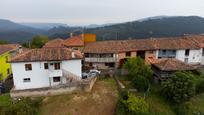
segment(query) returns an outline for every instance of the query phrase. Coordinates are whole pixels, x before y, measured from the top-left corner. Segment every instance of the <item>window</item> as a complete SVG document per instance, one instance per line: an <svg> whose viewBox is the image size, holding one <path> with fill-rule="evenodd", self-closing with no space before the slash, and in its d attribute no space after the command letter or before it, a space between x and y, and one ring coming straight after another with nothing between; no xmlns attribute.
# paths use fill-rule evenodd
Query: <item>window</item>
<svg viewBox="0 0 204 115"><path fill-rule="evenodd" d="M25 82L30 82L32 80L29 78L25 78L24 77L23 82L27 83Z"/></svg>
<svg viewBox="0 0 204 115"><path fill-rule="evenodd" d="M5 57L6 62L8 62L8 56Z"/></svg>
<svg viewBox="0 0 204 115"><path fill-rule="evenodd" d="M190 50L188 49L186 49L185 52L185 56L189 56L189 54Z"/></svg>
<svg viewBox="0 0 204 115"><path fill-rule="evenodd" d="M60 63L54 63L54 66L55 70L59 70L60 68Z"/></svg>
<svg viewBox="0 0 204 115"><path fill-rule="evenodd" d="M130 57L131 56L131 52L126 52L126 57Z"/></svg>
<svg viewBox="0 0 204 115"><path fill-rule="evenodd" d="M10 74L10 69L8 67L7 72L7 74Z"/></svg>
<svg viewBox="0 0 204 115"><path fill-rule="evenodd" d="M165 55L166 55L166 50L162 50L162 54Z"/></svg>
<svg viewBox="0 0 204 115"><path fill-rule="evenodd" d="M204 56L204 48L202 48L202 56Z"/></svg>
<svg viewBox="0 0 204 115"><path fill-rule="evenodd" d="M30 64L25 64L25 70L27 71L31 71L32 69L32 65Z"/></svg>
<svg viewBox="0 0 204 115"><path fill-rule="evenodd" d="M60 80L61 82L60 77L53 77L53 82L60 82Z"/></svg>
<svg viewBox="0 0 204 115"><path fill-rule="evenodd" d="M44 69L49 69L48 64L49 63L44 63Z"/></svg>
<svg viewBox="0 0 204 115"><path fill-rule="evenodd" d="M188 63L188 58L185 58L184 61L186 63Z"/></svg>

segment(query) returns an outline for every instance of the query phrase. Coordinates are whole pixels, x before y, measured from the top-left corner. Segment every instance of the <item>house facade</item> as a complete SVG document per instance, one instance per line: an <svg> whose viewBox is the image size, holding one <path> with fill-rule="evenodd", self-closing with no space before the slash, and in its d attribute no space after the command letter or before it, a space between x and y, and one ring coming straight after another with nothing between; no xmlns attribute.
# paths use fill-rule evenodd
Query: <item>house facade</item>
<svg viewBox="0 0 204 115"><path fill-rule="evenodd" d="M18 55L11 59L11 64L13 71L14 90L19 90L32 89L41 88L52 87L60 85L67 84L73 80L74 79L81 79L81 61L82 57L81 53L77 52L74 52L69 49L65 48L43 48L41 49L34 49L26 52L22 54Z"/></svg>
<svg viewBox="0 0 204 115"><path fill-rule="evenodd" d="M8 60L13 56L20 52L20 48L21 46L17 44L7 44L5 45L0 45L0 81L7 79L7 77L11 75L12 71L10 63L8 63Z"/></svg>
<svg viewBox="0 0 204 115"><path fill-rule="evenodd" d="M98 66L99 69L106 69L114 66L115 67L121 67L128 58L137 57L137 56L142 58L147 62L145 63L150 63L152 59L173 58L174 58L186 63L191 64L204 64L204 54L203 50L204 46L204 36L194 39L189 38L186 36L182 36L184 37L164 38L147 39L129 40L107 41L100 41L91 43L87 43L85 44L84 53L85 57L84 61L86 66L94 66L92 65Z"/></svg>

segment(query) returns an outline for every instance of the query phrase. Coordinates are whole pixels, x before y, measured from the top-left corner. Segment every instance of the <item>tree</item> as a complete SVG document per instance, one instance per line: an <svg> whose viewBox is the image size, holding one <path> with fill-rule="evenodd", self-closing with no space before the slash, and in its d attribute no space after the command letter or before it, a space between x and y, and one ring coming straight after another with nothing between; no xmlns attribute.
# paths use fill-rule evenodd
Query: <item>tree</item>
<svg viewBox="0 0 204 115"><path fill-rule="evenodd" d="M4 40L0 40L0 44L8 44L8 42Z"/></svg>
<svg viewBox="0 0 204 115"><path fill-rule="evenodd" d="M150 65L145 64L144 60L142 58L138 57L136 58L131 58L126 61L124 65L124 68L128 70L128 74L129 78L132 82L135 87L140 91L144 91L147 90L149 84L149 80L148 79L153 75L153 71L151 69Z"/></svg>
<svg viewBox="0 0 204 115"><path fill-rule="evenodd" d="M194 96L195 92L195 85L194 83L192 74L185 72L177 72L173 74L170 79L169 79L165 82L162 84L162 95L163 93L165 97L170 101L176 103L181 103L187 101L193 96Z"/></svg>
<svg viewBox="0 0 204 115"><path fill-rule="evenodd" d="M37 35L38 36L34 36L32 39L31 46L33 48L41 48L47 41L48 43L48 37L47 36L43 36Z"/></svg>
<svg viewBox="0 0 204 115"><path fill-rule="evenodd" d="M149 111L149 107L148 105L143 98L141 98L137 97L132 94L128 93L128 95L124 96L124 95L121 97L120 98L117 105L116 114L119 115L138 115L147 114Z"/></svg>

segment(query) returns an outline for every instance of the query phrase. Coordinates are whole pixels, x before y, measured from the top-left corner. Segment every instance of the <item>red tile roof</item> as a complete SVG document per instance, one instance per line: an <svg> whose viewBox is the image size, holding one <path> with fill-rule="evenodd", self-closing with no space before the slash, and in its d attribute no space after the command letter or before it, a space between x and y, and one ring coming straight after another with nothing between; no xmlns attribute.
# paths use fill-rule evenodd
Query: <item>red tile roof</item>
<svg viewBox="0 0 204 115"><path fill-rule="evenodd" d="M204 35L186 35L184 36L187 40L191 40L193 44L194 43L198 45L200 46L198 47L204 48Z"/></svg>
<svg viewBox="0 0 204 115"><path fill-rule="evenodd" d="M60 38L59 38L52 40L46 43L43 47L44 48L61 48L59 47L63 48L65 46L63 44L64 40Z"/></svg>
<svg viewBox="0 0 204 115"><path fill-rule="evenodd" d="M64 40L63 44L67 47L83 47L84 46L84 42L81 36L76 36L69 38L65 40Z"/></svg>
<svg viewBox="0 0 204 115"><path fill-rule="evenodd" d="M163 71L180 71L191 70L195 70L196 68L179 60L175 59L171 58L173 59L161 59L155 60L153 64L152 65Z"/></svg>
<svg viewBox="0 0 204 115"><path fill-rule="evenodd" d="M27 62L44 61L59 61L66 60L79 59L83 58L82 54L80 52L76 51L74 53L75 57L72 57L72 53L71 49L65 48L43 48L41 49L33 49L20 54L14 57L9 61L12 62Z"/></svg>
<svg viewBox="0 0 204 115"><path fill-rule="evenodd" d="M7 44L3 45L0 45L0 55L6 52L14 50L20 47L20 45L18 44Z"/></svg>
<svg viewBox="0 0 204 115"><path fill-rule="evenodd" d="M101 41L89 43L85 43L84 53L113 53L117 52L134 51L148 50L165 49L199 49L200 47L196 44L192 43L192 41L181 37L179 38L164 38L146 39L126 40L110 41Z"/></svg>

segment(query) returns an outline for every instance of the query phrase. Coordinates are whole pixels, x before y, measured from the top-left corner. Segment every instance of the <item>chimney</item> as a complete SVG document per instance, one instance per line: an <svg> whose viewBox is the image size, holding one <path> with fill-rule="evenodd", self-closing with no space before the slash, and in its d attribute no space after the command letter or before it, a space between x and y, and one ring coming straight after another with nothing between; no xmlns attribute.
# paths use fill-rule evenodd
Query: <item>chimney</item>
<svg viewBox="0 0 204 115"><path fill-rule="evenodd" d="M72 54L72 58L75 58L75 53L72 49L71 56Z"/></svg>
<svg viewBox="0 0 204 115"><path fill-rule="evenodd" d="M18 51L18 53L22 53L23 51L22 46L19 46Z"/></svg>
<svg viewBox="0 0 204 115"><path fill-rule="evenodd" d="M73 33L70 33L70 38L73 37Z"/></svg>

